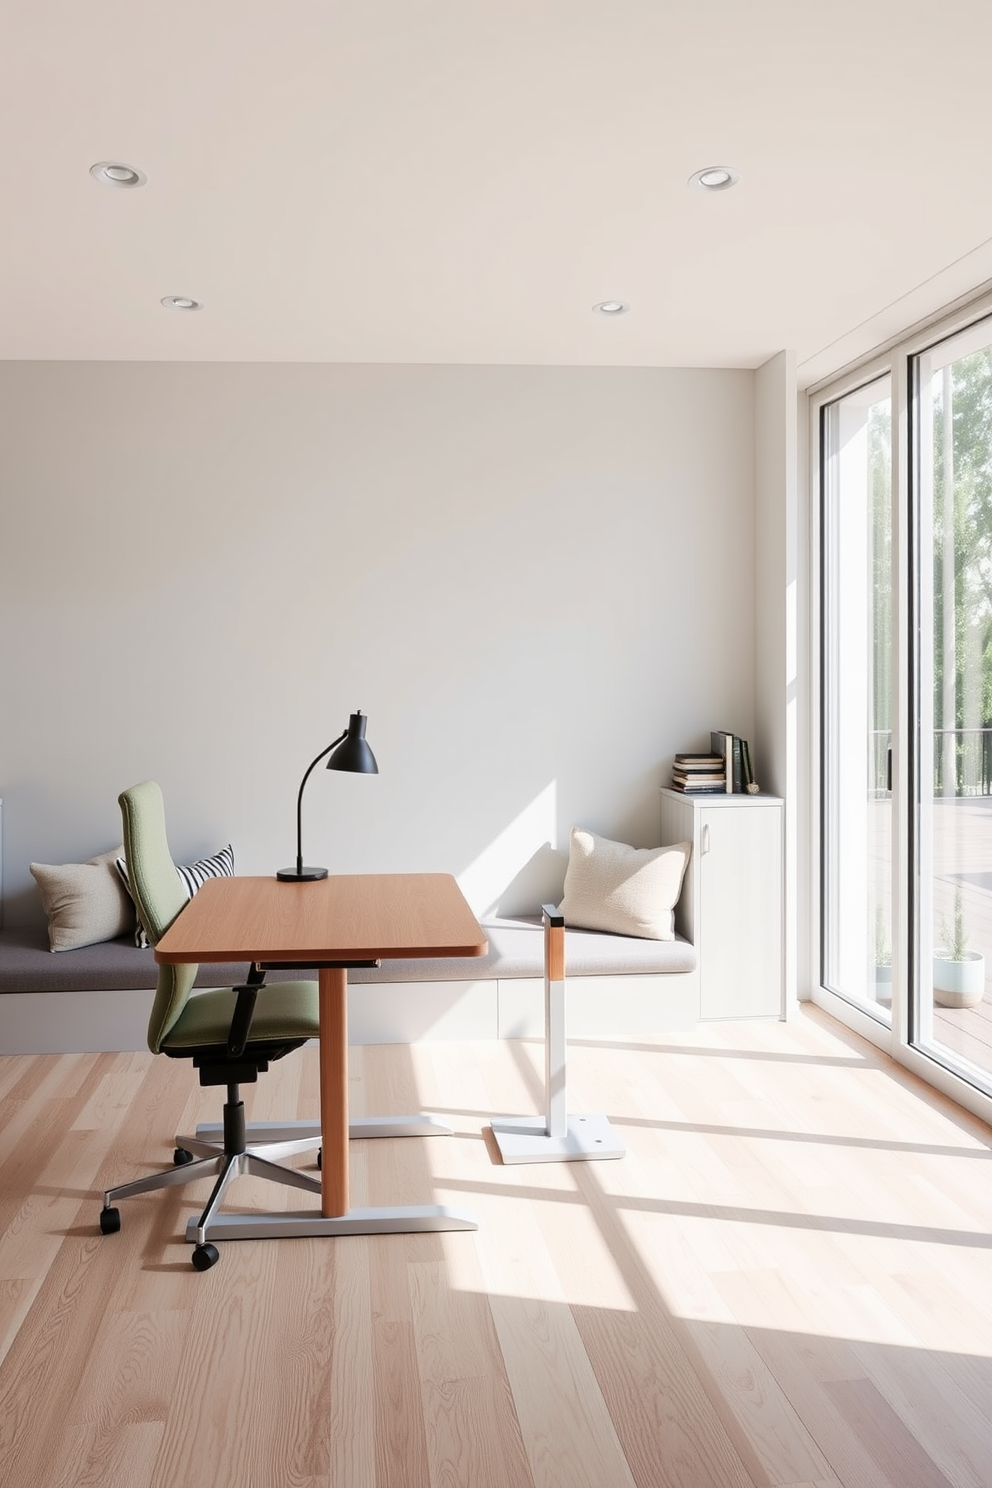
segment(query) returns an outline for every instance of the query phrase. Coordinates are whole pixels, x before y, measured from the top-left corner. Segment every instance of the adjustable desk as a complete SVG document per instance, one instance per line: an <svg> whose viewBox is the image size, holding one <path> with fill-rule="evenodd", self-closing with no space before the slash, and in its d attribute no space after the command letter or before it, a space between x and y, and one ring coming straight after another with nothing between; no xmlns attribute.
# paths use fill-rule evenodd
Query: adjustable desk
<svg viewBox="0 0 992 1488"><path fill-rule="evenodd" d="M348 1127L347 967L385 959L482 956L488 947L485 936L452 876L444 874L333 875L315 882L291 883L269 878L241 877L208 879L154 947L155 961L166 964L245 961L271 968L290 966L318 970L320 1037L321 1208L318 1212L219 1214L211 1227L218 1239L381 1233L478 1228L471 1213L439 1205L350 1209L348 1137L448 1133L451 1129L430 1118L371 1118ZM287 1127L266 1129L266 1139L316 1132L312 1123L292 1123Z"/></svg>

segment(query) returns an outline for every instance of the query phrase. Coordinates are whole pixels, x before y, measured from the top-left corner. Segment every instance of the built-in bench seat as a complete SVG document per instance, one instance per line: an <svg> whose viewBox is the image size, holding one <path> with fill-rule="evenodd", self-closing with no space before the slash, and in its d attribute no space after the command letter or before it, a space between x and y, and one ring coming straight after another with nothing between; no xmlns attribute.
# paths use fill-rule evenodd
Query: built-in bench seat
<svg viewBox="0 0 992 1488"><path fill-rule="evenodd" d="M156 986L158 969L152 950L136 948L132 937L113 940L75 950L53 953L49 950L46 930L42 929L0 930L0 995L16 993L46 993L152 989ZM245 974L245 963L226 963L200 967L195 985L205 987L238 983ZM293 974L286 972L281 979L291 978ZM273 979L281 974L272 973Z"/></svg>
<svg viewBox="0 0 992 1488"><path fill-rule="evenodd" d="M352 1043L411 1042L425 1038L543 1037L543 933L540 916L483 920L490 948L484 957L383 961L379 967L349 971L349 1036ZM0 931L0 1053L143 1048L146 1022L158 973L152 952L124 939L52 954L42 929ZM695 948L683 939L655 941L568 928L565 932L569 1035L573 1037L616 1036L691 1027L698 1021L698 977ZM200 966L197 986L234 985L245 976L245 964L213 964ZM284 980L300 973L271 971L272 980Z"/></svg>

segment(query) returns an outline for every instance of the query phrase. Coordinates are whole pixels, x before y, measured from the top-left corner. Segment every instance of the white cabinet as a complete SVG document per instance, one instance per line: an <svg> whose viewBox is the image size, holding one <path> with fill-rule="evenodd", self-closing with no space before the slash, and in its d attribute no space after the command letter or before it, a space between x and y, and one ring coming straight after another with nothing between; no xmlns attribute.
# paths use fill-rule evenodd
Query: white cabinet
<svg viewBox="0 0 992 1488"><path fill-rule="evenodd" d="M700 975L700 1015L703 1020L783 1016L783 802L777 797L734 794L692 797L663 787L661 794L661 842L691 841L692 852L676 914L677 929L696 946Z"/></svg>

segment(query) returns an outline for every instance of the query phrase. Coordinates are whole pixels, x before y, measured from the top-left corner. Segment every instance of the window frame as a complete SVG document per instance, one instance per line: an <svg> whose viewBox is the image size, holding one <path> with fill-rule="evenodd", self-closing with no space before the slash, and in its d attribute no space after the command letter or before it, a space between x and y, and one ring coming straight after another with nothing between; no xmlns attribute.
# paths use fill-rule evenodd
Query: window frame
<svg viewBox="0 0 992 1488"><path fill-rule="evenodd" d="M919 878L915 811L920 769L913 714L919 694L918 660L909 640L919 613L920 598L913 583L915 508L909 504L920 459L918 420L915 415L914 359L944 340L960 334L992 315L992 290L987 287L894 336L868 356L837 370L805 390L807 445L806 478L809 545L807 622L809 671L807 749L809 847L804 919L807 929L801 980L814 1004L887 1053L901 1065L991 1125L992 1099L956 1072L911 1043L912 1010L905 990L914 984L916 945L910 934ZM893 671L894 681L892 784L893 913L892 918L893 993L891 1027L822 984L824 862L827 832L823 763L827 721L823 716L824 665L829 638L824 633L825 520L824 483L826 451L823 437L827 406L888 374L891 380L892 432Z"/></svg>

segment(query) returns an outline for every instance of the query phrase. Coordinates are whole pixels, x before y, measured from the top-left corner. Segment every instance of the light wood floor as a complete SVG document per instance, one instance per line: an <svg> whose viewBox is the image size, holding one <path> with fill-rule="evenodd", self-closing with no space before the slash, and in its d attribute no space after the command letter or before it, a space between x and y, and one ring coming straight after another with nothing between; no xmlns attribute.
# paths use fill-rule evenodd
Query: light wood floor
<svg viewBox="0 0 992 1488"><path fill-rule="evenodd" d="M423 1108L451 1117L455 1138L353 1144L353 1203L449 1201L475 1208L477 1233L228 1243L212 1272L195 1274L181 1233L206 1184L124 1202L122 1233L103 1238L96 1224L103 1186L170 1161L173 1133L218 1113L181 1064L136 1054L0 1058L0 1479L7 1488L331 1488L742 1488L749 1484L913 1488L992 1484L992 1133L813 1009L787 1023L719 1024L661 1040L570 1047L571 1109L605 1109L628 1143L623 1161L504 1168L485 1132L489 1116L540 1108L539 1043L431 1044L353 1050L352 1110L384 1113ZM316 1112L316 1054L307 1049L276 1066L251 1095L258 1118ZM241 1179L237 1202L292 1206L292 1193Z"/></svg>

